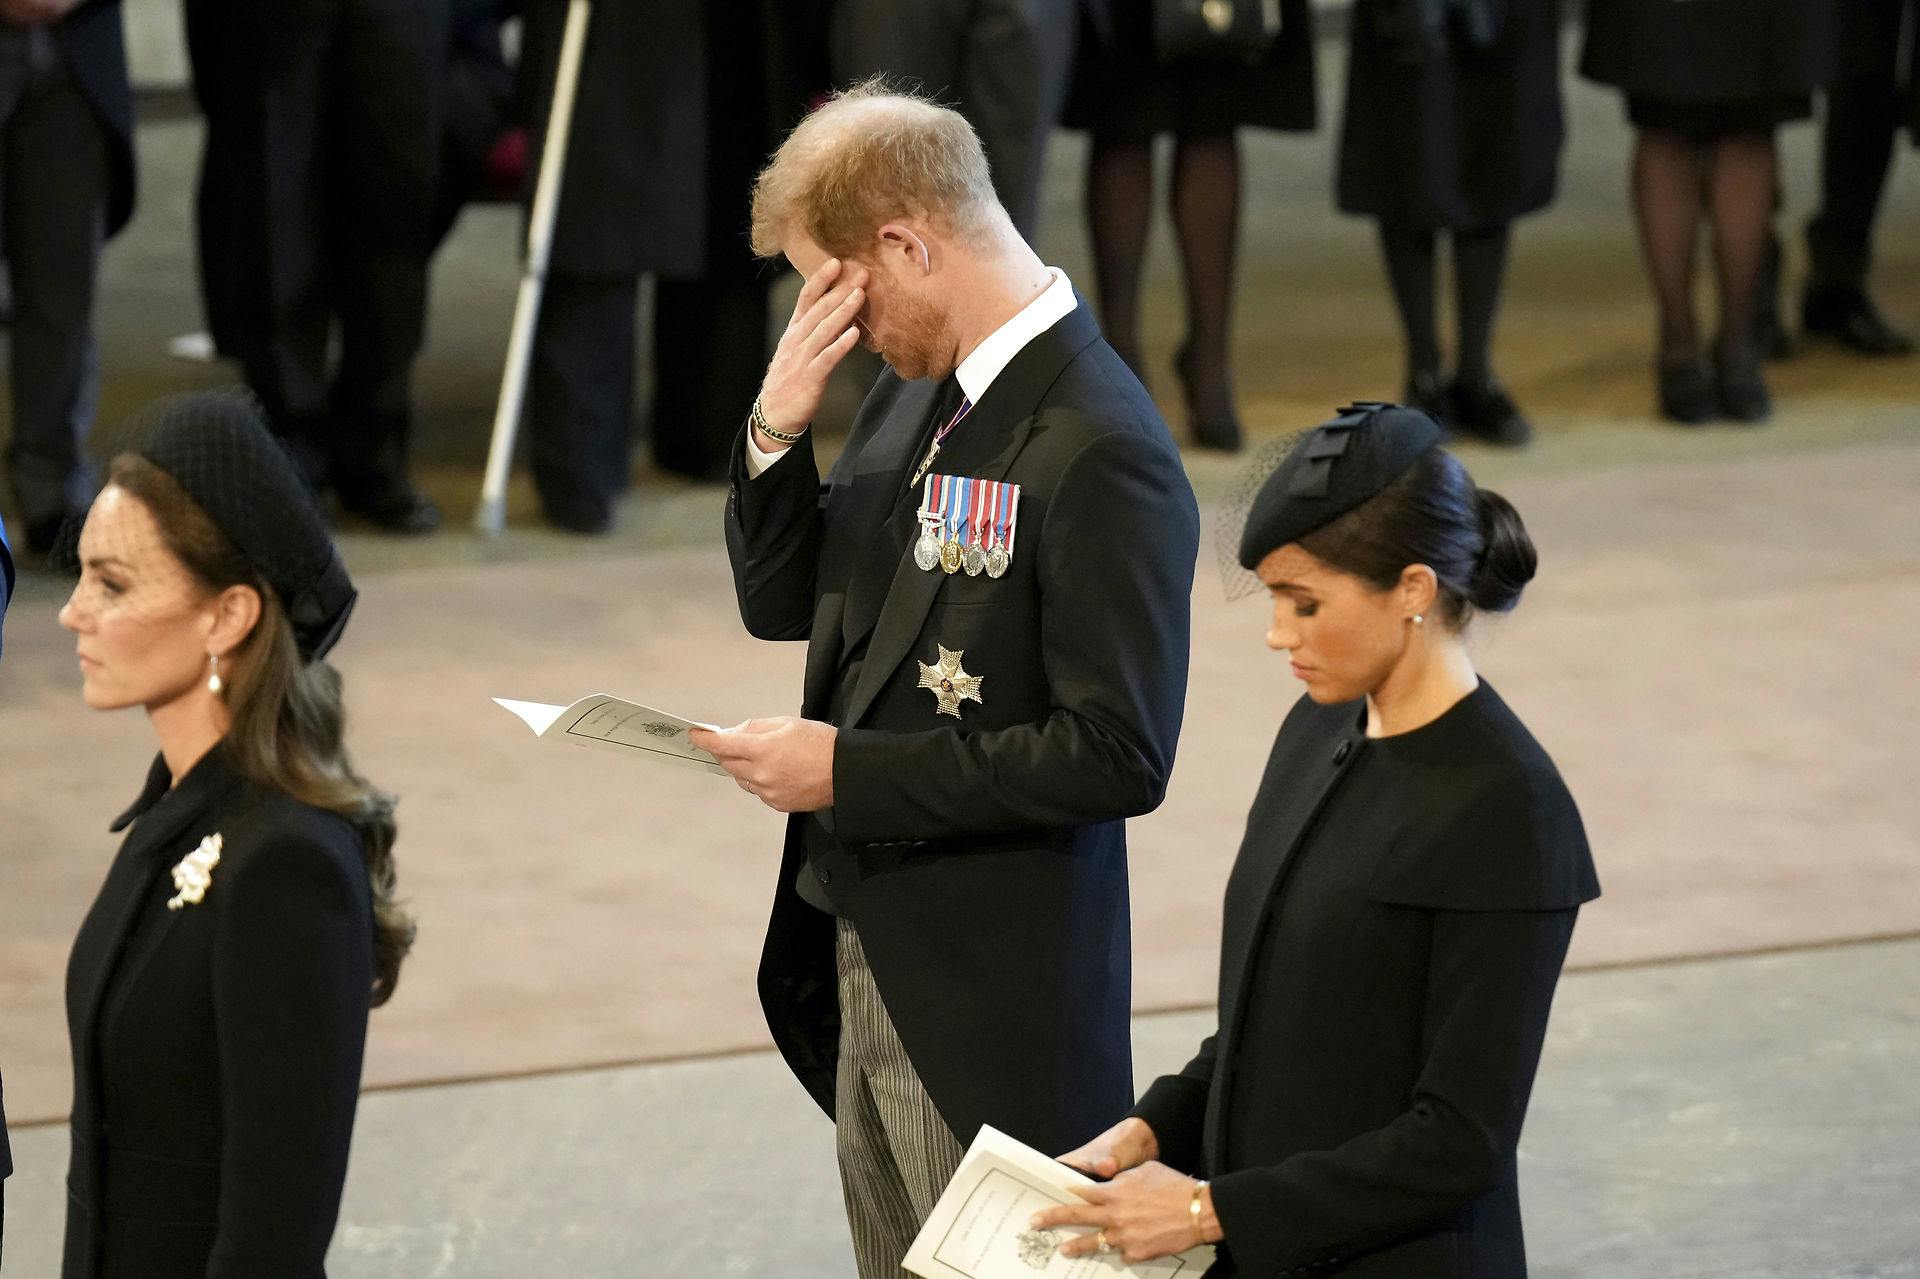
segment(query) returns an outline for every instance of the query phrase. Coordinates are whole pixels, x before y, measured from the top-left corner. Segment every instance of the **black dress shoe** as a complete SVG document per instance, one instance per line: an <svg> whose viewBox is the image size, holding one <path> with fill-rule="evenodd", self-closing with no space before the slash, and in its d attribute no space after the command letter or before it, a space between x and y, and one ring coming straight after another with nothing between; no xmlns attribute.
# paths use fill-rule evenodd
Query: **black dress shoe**
<svg viewBox="0 0 1920 1279"><path fill-rule="evenodd" d="M1901 356L1913 353L1914 343L1909 336L1886 321L1862 288L1852 285L1810 285L1803 296L1802 311L1803 328L1808 333L1830 339L1857 353L1874 356Z"/></svg>
<svg viewBox="0 0 1920 1279"><path fill-rule="evenodd" d="M1455 382L1450 389L1450 423L1455 431L1502 447L1517 448L1527 446L1533 435L1531 426L1502 386L1492 377Z"/></svg>
<svg viewBox="0 0 1920 1279"><path fill-rule="evenodd" d="M1660 411L1669 420L1686 425L1699 425L1713 420L1719 407L1713 383L1704 365L1696 360L1658 369L1657 380Z"/></svg>
<svg viewBox="0 0 1920 1279"><path fill-rule="evenodd" d="M1722 416L1741 423L1756 424L1766 421L1771 415L1771 398L1762 375L1760 362L1757 355L1750 354L1722 360L1716 369L1715 378L1718 406Z"/></svg>
<svg viewBox="0 0 1920 1279"><path fill-rule="evenodd" d="M1230 374L1222 373L1216 381L1202 385L1191 348L1183 347L1175 356L1175 368L1182 384L1195 441L1199 447L1222 452L1238 452L1243 444L1243 430L1232 402Z"/></svg>
<svg viewBox="0 0 1920 1279"><path fill-rule="evenodd" d="M339 486L340 504L343 510L362 519L383 531L406 536L420 536L436 531L441 521L440 509L403 478L392 478L367 487Z"/></svg>

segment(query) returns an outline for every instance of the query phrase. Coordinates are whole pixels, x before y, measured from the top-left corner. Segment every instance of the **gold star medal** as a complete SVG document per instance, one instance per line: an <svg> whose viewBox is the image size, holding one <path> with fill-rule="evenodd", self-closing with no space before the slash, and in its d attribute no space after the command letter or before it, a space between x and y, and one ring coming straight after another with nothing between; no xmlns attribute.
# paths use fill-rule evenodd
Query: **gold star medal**
<svg viewBox="0 0 1920 1279"><path fill-rule="evenodd" d="M984 677L968 675L962 667L963 652L948 650L937 644L940 659L937 666L930 666L923 662L918 663L920 671L918 687L932 690L936 696L938 713L960 718L960 701L967 700L985 704L980 691Z"/></svg>

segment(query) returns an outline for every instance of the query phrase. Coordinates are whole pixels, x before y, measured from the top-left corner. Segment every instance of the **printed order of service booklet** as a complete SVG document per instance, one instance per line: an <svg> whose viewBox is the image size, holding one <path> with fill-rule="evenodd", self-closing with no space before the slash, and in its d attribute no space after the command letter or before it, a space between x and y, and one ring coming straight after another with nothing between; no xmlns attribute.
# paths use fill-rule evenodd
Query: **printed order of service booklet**
<svg viewBox="0 0 1920 1279"><path fill-rule="evenodd" d="M905 1269L926 1279L1107 1279L1111 1276L1139 1276L1145 1279L1197 1279L1214 1261L1214 1249L1207 1245L1149 1262L1126 1263L1116 1254L1063 1258L1056 1249L1068 1237L1089 1232L1083 1226L1034 1231L1028 1224L1032 1214L1046 1207L1080 1201L1073 1188L1093 1184L1092 1179L988 1126L983 1126L904 1260Z"/></svg>
<svg viewBox="0 0 1920 1279"><path fill-rule="evenodd" d="M692 745L686 733L691 727L711 728L715 727L605 694L593 694L567 706L494 698L495 703L519 717L544 741L557 741L620 751L632 757L686 764L723 776L728 775L712 755Z"/></svg>

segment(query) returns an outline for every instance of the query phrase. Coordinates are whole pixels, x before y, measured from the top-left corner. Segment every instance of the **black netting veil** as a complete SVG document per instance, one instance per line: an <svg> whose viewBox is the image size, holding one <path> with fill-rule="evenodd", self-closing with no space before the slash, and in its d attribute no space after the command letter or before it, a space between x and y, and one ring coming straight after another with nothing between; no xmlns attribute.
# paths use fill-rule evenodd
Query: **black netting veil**
<svg viewBox="0 0 1920 1279"><path fill-rule="evenodd" d="M1221 502L1213 540L1216 561L1226 599L1231 602L1262 591L1265 587L1256 574L1240 563L1241 543L1253 504L1268 480L1308 432L1290 433L1263 445L1256 450Z"/></svg>

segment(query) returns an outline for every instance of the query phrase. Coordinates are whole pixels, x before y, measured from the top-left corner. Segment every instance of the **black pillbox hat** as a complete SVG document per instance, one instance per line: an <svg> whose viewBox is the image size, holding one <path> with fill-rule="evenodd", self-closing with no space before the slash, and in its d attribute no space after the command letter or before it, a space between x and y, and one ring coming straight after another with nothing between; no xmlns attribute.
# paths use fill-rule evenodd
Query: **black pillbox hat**
<svg viewBox="0 0 1920 1279"><path fill-rule="evenodd" d="M138 428L129 449L173 477L277 592L288 614L300 653L309 660L323 656L338 640L358 596L325 523L294 462L267 429L257 405L250 398L231 392L211 391L175 396L152 408Z"/></svg>
<svg viewBox="0 0 1920 1279"><path fill-rule="evenodd" d="M1238 558L1242 567L1251 570L1276 549L1315 531L1381 492L1443 438L1440 427L1423 411L1381 402L1358 402L1340 410L1337 417L1303 434L1254 496L1241 539Z"/></svg>

